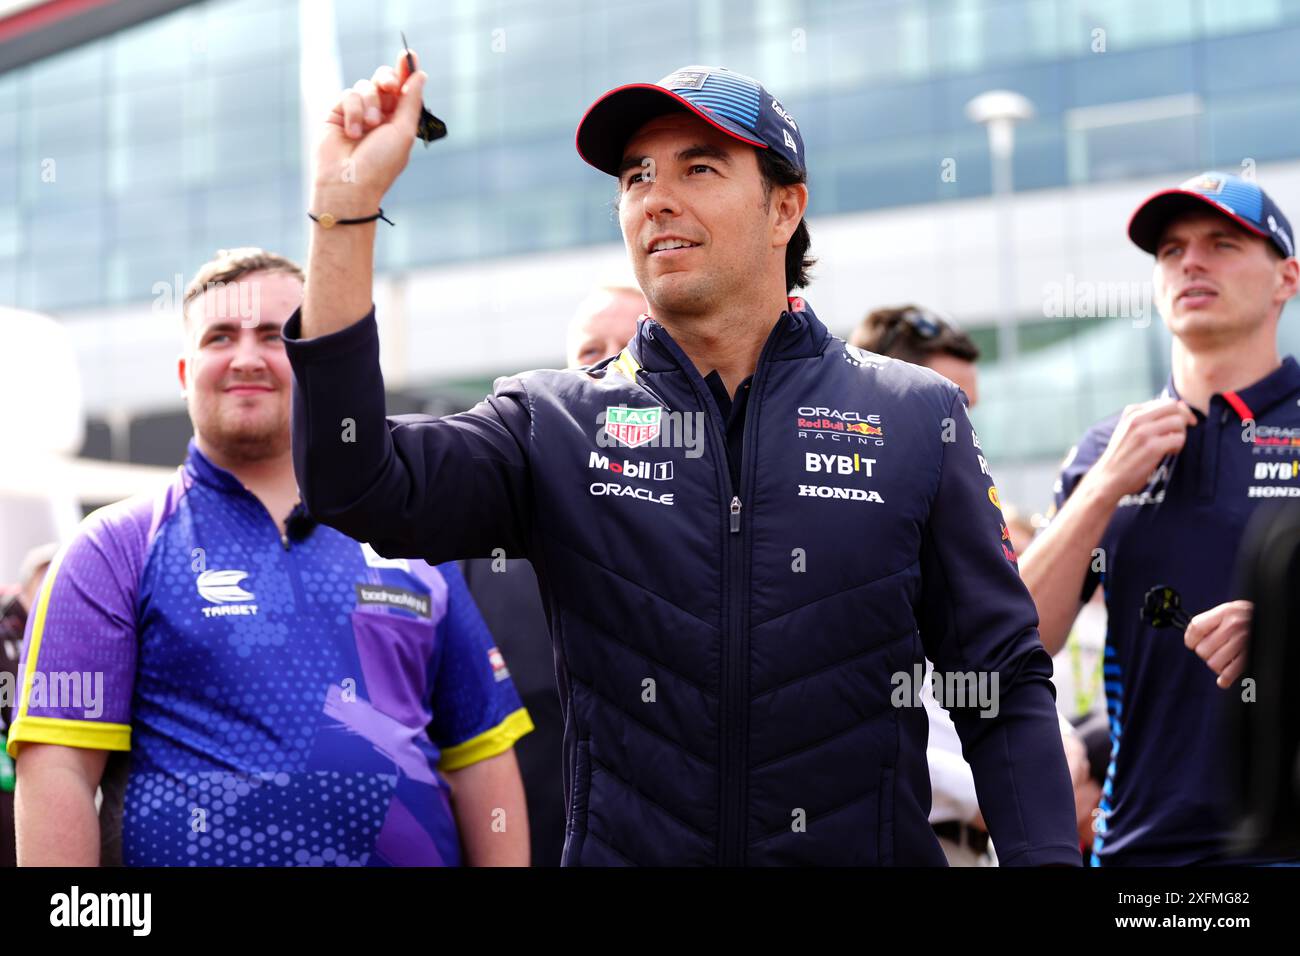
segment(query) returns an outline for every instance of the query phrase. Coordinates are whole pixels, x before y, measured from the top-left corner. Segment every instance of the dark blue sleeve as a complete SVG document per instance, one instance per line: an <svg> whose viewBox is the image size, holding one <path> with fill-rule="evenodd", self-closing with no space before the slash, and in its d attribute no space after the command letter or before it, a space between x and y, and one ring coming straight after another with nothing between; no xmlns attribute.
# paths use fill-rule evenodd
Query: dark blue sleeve
<svg viewBox="0 0 1300 956"><path fill-rule="evenodd" d="M527 555L528 443L530 416L526 392L518 379L501 379L494 394L467 412L440 418L417 415L387 417L374 309L361 321L338 332L308 340L300 340L300 310L285 325L283 335L293 374L293 460L303 502L314 518L372 547L384 557L418 557L435 564L459 558L489 556L496 547L515 557Z"/></svg>
<svg viewBox="0 0 1300 956"><path fill-rule="evenodd" d="M981 809L1002 865L1080 864L1073 796L1056 713L1051 660L1039 640L1035 606L1015 567L993 480L959 394L948 411L955 423L954 440L944 443L939 485L924 534L921 556L923 581L918 616L925 653L941 674L983 675L990 696L983 705L949 708L972 770Z"/></svg>

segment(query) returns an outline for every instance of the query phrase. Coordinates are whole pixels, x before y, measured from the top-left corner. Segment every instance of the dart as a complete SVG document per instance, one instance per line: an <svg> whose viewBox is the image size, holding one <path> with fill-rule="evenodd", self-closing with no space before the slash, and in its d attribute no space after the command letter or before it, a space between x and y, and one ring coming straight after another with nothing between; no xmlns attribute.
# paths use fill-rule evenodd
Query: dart
<svg viewBox="0 0 1300 956"><path fill-rule="evenodd" d="M1140 618L1154 628L1175 627L1184 631L1191 620L1181 605L1181 597L1175 589L1165 586L1156 586L1147 591L1143 607L1140 611Z"/></svg>
<svg viewBox="0 0 1300 956"><path fill-rule="evenodd" d="M417 136L427 145L434 140L447 136L447 128L444 122L435 116L422 103L417 128ZM415 73L415 65L414 60L403 32L399 31L406 54L409 73Z"/></svg>

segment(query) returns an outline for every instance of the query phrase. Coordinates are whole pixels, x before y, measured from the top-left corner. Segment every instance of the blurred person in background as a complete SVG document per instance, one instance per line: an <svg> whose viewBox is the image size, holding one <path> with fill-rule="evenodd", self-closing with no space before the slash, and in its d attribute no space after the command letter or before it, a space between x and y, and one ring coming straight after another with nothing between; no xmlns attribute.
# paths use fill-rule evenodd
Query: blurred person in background
<svg viewBox="0 0 1300 956"><path fill-rule="evenodd" d="M1236 597L1232 568L1248 518L1262 500L1300 495L1300 365L1278 353L1278 322L1300 279L1291 226L1281 210L1253 180L1208 172L1144 200L1129 221L1128 236L1153 258L1155 301L1172 338L1171 377L1160 397L1127 407L1090 428L1065 459L1056 489L1056 513L1021 561L1021 573L1039 608L1042 640L1050 652L1060 649L1083 602L1103 584L1107 614L1105 674L1111 749L1091 859L1093 865L1184 865L1227 861L1225 842L1231 829L1224 786L1223 708L1254 697L1253 677L1241 684L1252 606ZM1272 685L1259 693L1287 693Z"/></svg>
<svg viewBox="0 0 1300 956"><path fill-rule="evenodd" d="M31 548L20 564L17 585L10 591L0 590L0 740L6 732L11 721L19 684L18 676L23 637L27 619L32 613L41 583L52 559L58 549L57 542ZM16 866L14 811L14 765L7 753L0 752L0 867Z"/></svg>
<svg viewBox="0 0 1300 956"><path fill-rule="evenodd" d="M950 713L935 699L928 676L932 664L927 660L927 674L921 695L930 724L927 752L932 794L930 821L951 866L994 866L997 860L980 810L972 770L963 755L962 746ZM979 400L977 363L981 353L973 340L950 319L918 305L909 304L872 310L850 334L849 343L862 349L933 369L960 387L968 399L967 407L973 409ZM1032 535L1032 530L1012 506L1004 506L1003 542L1012 561ZM1073 784L1083 779L1084 752L1067 725L1062 728L1062 739Z"/></svg>
<svg viewBox="0 0 1300 956"><path fill-rule="evenodd" d="M519 741L515 748L527 795L532 866L559 866L563 849L565 817L563 773L563 716L557 691L552 647L535 571L528 559L506 557L463 560L465 580L509 666L513 679L536 730ZM649 309L639 289L625 286L599 286L580 302L566 334L566 367L590 367L618 354L636 334L637 319Z"/></svg>
<svg viewBox="0 0 1300 956"><path fill-rule="evenodd" d="M1091 713L1105 712L1105 701L1102 692L1103 666L1102 661L1105 639L1105 605L1099 589L1081 609L1072 626L1065 645L1053 658L1053 683L1057 689L1058 711L1076 727ZM1026 515L1013 505L1007 505L1004 509L1011 545L1018 555L1024 555L1039 530L1047 524L1047 519L1043 514Z"/></svg>
<svg viewBox="0 0 1300 956"><path fill-rule="evenodd" d="M932 310L911 304L880 308L870 312L849 335L848 340L851 345L873 352L932 369L960 387L966 395L968 408L975 408L979 399L976 363L980 357L980 350L973 340L949 319Z"/></svg>
<svg viewBox="0 0 1300 956"><path fill-rule="evenodd" d="M1101 795L1110 744L1102 692L1102 657L1105 639L1105 608L1099 588L1076 618L1064 648L1054 655L1052 681L1056 688L1058 710L1063 722L1063 739L1071 769L1081 850L1085 855L1090 851L1096 823L1095 811ZM1012 547L1019 556L1026 552L1039 528L1047 522L1043 515L1037 513L1031 518L1009 504L1004 510Z"/></svg>
<svg viewBox="0 0 1300 956"><path fill-rule="evenodd" d="M1022 555L1035 536L1035 530L1032 520L1016 507L1012 505L1004 505L1004 512L1005 523L1009 532L1009 544L1017 555Z"/></svg>
<svg viewBox="0 0 1300 956"><path fill-rule="evenodd" d="M456 566L380 558L372 549L312 520L300 504L290 456L290 373L279 329L302 298L302 270L283 257L250 248L222 252L203 266L184 293L184 350L176 369L194 428L186 460L164 492L127 499L91 514L50 569L28 628L22 670L30 674L7 743L17 763L16 814L21 865L527 865L527 812L512 743L532 728ZM97 817L95 795L102 781L103 807Z"/></svg>
<svg viewBox="0 0 1300 956"><path fill-rule="evenodd" d="M58 544L52 542L29 549L20 564L16 586L0 593L0 670L12 678L17 672L27 619L31 616L35 607L41 583L58 548ZM7 694L0 698L0 726L7 727L12 721L14 701Z"/></svg>
<svg viewBox="0 0 1300 956"><path fill-rule="evenodd" d="M576 368L594 365L607 358L617 355L635 337L638 318L650 310L640 289L629 286L602 286L593 290L579 306L569 326L566 337L566 368Z"/></svg>

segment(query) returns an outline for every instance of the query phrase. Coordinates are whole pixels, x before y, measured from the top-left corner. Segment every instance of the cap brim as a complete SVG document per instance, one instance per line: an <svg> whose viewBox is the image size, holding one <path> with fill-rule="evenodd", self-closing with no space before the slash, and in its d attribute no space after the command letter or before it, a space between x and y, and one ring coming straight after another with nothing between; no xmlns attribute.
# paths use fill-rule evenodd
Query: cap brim
<svg viewBox="0 0 1300 956"><path fill-rule="evenodd" d="M629 84L610 91L597 100L587 111L577 127L575 142L577 150L582 159L595 168L613 176L618 176L626 143L641 126L657 116L672 112L689 112L737 140L759 148L769 148L749 131L728 119L698 107L679 95L653 84Z"/></svg>
<svg viewBox="0 0 1300 956"><path fill-rule="evenodd" d="M1227 210L1209 196L1188 190L1172 189L1159 192L1150 197L1133 213L1128 226L1128 235L1137 246L1148 253L1154 255L1160 238L1169 222L1177 216L1190 211L1203 211L1207 208L1235 222L1252 233L1272 241L1272 237L1258 226Z"/></svg>

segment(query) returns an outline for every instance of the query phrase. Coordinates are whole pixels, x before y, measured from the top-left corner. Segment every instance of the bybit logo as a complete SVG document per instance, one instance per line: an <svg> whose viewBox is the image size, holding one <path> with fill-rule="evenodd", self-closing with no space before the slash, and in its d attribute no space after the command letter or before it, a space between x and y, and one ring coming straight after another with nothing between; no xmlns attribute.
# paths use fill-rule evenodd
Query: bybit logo
<svg viewBox="0 0 1300 956"><path fill-rule="evenodd" d="M1281 480L1295 480L1300 473L1300 459L1289 462L1256 462L1254 469L1254 476L1256 480L1272 479Z"/></svg>
<svg viewBox="0 0 1300 956"><path fill-rule="evenodd" d="M873 468L877 459L864 457L857 454L849 455L826 455L808 451L805 455L805 472L846 475L864 474L868 477L873 477Z"/></svg>

